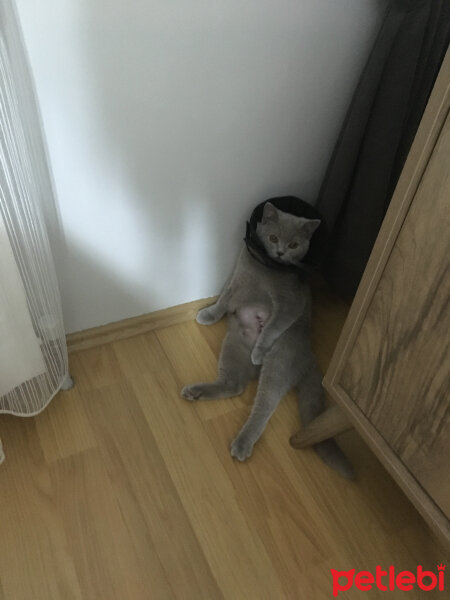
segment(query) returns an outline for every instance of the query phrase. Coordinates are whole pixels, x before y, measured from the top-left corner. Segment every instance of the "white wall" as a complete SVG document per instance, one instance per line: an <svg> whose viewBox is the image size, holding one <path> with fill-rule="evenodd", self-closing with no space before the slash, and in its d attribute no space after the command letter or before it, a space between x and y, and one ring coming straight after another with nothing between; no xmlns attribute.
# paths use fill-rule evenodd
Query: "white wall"
<svg viewBox="0 0 450 600"><path fill-rule="evenodd" d="M346 108L380 22L385 0L17 0L42 112L59 202L65 240L58 261L67 331L82 329L216 294L233 264L251 207L272 195L295 194L314 201Z"/></svg>

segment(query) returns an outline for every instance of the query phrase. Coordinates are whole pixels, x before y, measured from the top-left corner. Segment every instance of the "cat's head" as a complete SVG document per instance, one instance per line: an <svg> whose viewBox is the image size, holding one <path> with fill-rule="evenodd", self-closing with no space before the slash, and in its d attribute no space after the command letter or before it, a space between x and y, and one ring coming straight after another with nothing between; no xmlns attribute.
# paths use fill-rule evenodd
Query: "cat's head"
<svg viewBox="0 0 450 600"><path fill-rule="evenodd" d="M256 232L268 255L276 261L285 264L298 265L307 253L309 249L310 241L313 234L320 225L321 221L317 219L308 219L289 214L279 210L272 203L268 202L264 205L264 209L261 221L257 224Z"/></svg>

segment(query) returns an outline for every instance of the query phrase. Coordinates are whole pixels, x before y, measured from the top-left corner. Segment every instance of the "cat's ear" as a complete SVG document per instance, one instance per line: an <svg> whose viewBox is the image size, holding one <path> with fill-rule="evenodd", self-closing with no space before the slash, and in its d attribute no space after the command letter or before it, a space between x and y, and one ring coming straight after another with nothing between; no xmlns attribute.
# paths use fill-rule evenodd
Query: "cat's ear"
<svg viewBox="0 0 450 600"><path fill-rule="evenodd" d="M313 234L319 226L321 222L320 220L316 219L310 219L312 220L308 220L303 224L302 229L302 234L303 232L308 239L310 239L311 238Z"/></svg>
<svg viewBox="0 0 450 600"><path fill-rule="evenodd" d="M274 205L267 201L264 207L262 219L262 223L264 224L268 222L274 222L278 221L278 211Z"/></svg>

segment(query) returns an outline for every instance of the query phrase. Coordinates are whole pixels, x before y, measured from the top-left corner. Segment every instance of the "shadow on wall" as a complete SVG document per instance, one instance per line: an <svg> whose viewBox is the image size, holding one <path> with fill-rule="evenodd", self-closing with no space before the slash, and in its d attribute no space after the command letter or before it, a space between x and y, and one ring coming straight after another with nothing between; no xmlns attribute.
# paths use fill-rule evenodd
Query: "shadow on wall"
<svg viewBox="0 0 450 600"><path fill-rule="evenodd" d="M150 212L143 215L131 206L128 215L134 214L136 219L132 228L138 238L141 232L152 231L151 239L144 246L122 238L118 235L114 246L109 245L104 249L98 238L86 237L73 231L65 241L67 257L75 268L63 271L60 281L67 333L149 312L149 305L154 310L167 307L165 295L171 294L175 297L181 284L185 293L177 303L190 302L194 293L204 285L205 273L213 269L217 259L214 254L214 232L204 235L210 225L208 210L203 210L200 218L195 212L195 202L190 208L183 210L186 216L178 221L179 229L170 231L174 241L167 241L164 219L160 220L156 228ZM169 271L157 265L163 261L161 255L170 251L173 264ZM186 271L185 264L196 266L192 271ZM124 244L128 244L127 252L124 251ZM208 245L210 252L204 253ZM77 294L70 293L75 289Z"/></svg>
<svg viewBox="0 0 450 600"><path fill-rule="evenodd" d="M94 140L92 167L98 172L89 174L88 181L103 178L101 193L93 197L91 189L80 195L88 200L84 207L82 200L77 203L77 213L65 221L71 280L62 286L76 292L63 295L68 328L74 330L154 310L216 293L230 269L240 246L250 205L280 191L279 185L259 191L261 181L290 179L275 172L284 166L271 164L274 173L261 173L261 146L276 136L260 128L260 139L251 139L244 131L236 132L236 125L247 112L249 130L258 130L254 122L262 116L252 112L251 98L243 98L242 93L258 93L242 80L233 81L233 64L222 64L223 78L218 78L211 72L215 67L204 47L201 34L181 33L183 40L173 31L185 23L171 22L186 16L182 10L179 15L166 13L167 22L155 21L151 32L140 22L136 13L131 17L125 13L123 2L112 1L110 8L120 22L90 13L80 34L80 50L85 52L85 85L91 97ZM120 50L111 61L111 45L120 29ZM248 190L249 172L252 178L253 198L242 190ZM218 34L219 45L228 43ZM93 49L92 40L103 40ZM292 164L284 168L292 171Z"/></svg>
<svg viewBox="0 0 450 600"><path fill-rule="evenodd" d="M117 314L126 311L136 315L145 313L149 304L153 303L157 305L162 300L157 296L158 286L154 284L154 295L149 290L149 285L145 287L125 273L118 273L115 267L99 260L83 246L78 245L70 239L71 259L77 267L71 274L72 280L69 285L64 279L60 281L67 333L86 329L86 323L90 320L97 325L96 320L97 315L102 314L102 325L117 320ZM67 292L73 288L78 290L76 297ZM85 281L93 282L91 286L86 286ZM63 278L68 275L63 274Z"/></svg>
<svg viewBox="0 0 450 600"><path fill-rule="evenodd" d="M67 144L77 164L56 176L66 240L68 269L61 275L67 330L74 331L216 294L233 265L245 231L245 221L255 204L272 195L296 194L311 202L315 197L333 143L354 84L364 62L376 26L374 13L349 0L346 8L354 7L352 23L345 10L330 11L328 2L307 2L304 20L294 20L277 10L270 18L255 1L230 8L196 2L189 10L178 3L138 3L131 7L121 0L109 0L107 6L100 2L77 5L72 16L78 64L70 91L75 119L65 129L71 137ZM67 122L68 108L58 109L58 102L64 105L64 91L55 85L54 107L61 111L60 119ZM348 33L363 51L355 58L352 43L342 43ZM82 126L80 132L74 131L79 119ZM298 52L300 40L307 52ZM362 23L357 35L353 24ZM349 57L355 69L348 68Z"/></svg>

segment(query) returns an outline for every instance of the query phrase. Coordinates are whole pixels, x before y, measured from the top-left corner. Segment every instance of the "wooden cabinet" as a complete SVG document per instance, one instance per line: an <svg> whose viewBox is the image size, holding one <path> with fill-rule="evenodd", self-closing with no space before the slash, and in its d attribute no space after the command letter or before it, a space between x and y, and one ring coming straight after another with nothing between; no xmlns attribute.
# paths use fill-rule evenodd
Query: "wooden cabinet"
<svg viewBox="0 0 450 600"><path fill-rule="evenodd" d="M333 373L330 389L339 388L349 400L353 401L372 426L381 433L386 443L446 516L450 519L450 486L449 371L450 352L449 343L450 321L449 295L450 289L450 119L448 115L444 125L380 276L365 304L364 315L342 362L338 373Z"/></svg>
<svg viewBox="0 0 450 600"><path fill-rule="evenodd" d="M341 410L358 430L433 528L446 540L450 542L450 348L450 115L450 55L447 54L372 253L325 378L324 385ZM328 432L332 431L337 409L329 411ZM328 420L324 412L322 425ZM303 445L297 437L298 446Z"/></svg>

